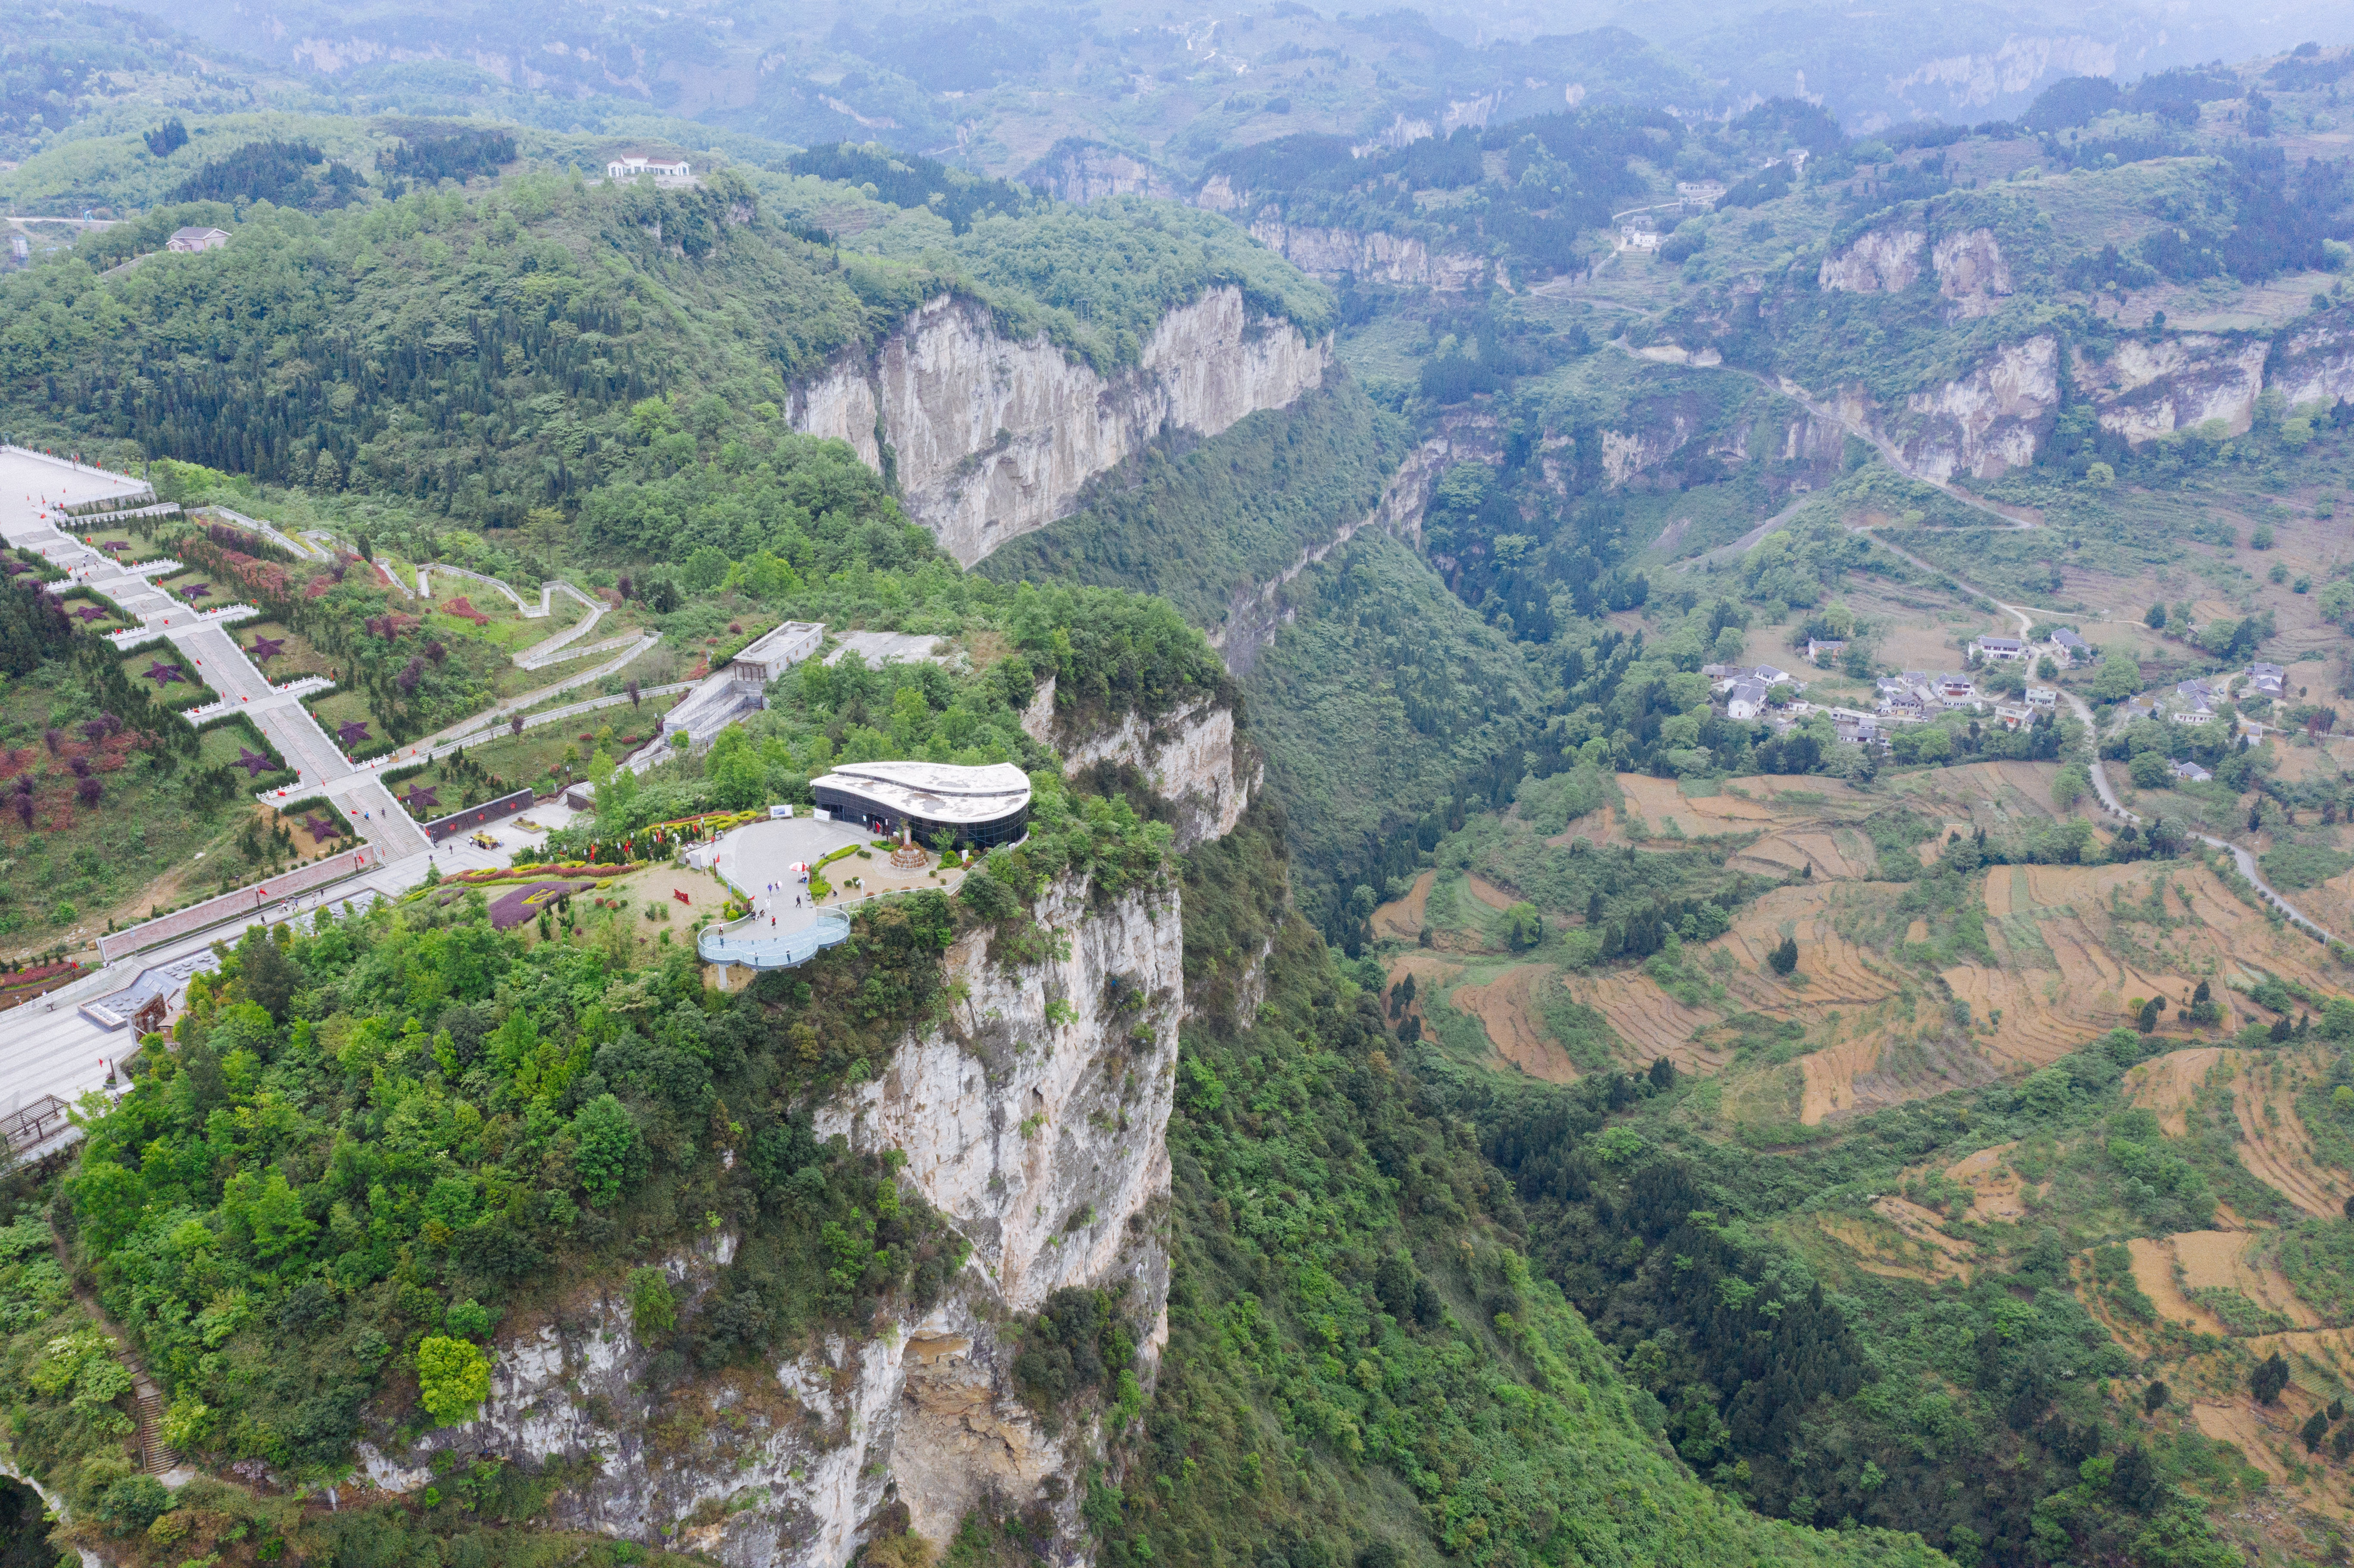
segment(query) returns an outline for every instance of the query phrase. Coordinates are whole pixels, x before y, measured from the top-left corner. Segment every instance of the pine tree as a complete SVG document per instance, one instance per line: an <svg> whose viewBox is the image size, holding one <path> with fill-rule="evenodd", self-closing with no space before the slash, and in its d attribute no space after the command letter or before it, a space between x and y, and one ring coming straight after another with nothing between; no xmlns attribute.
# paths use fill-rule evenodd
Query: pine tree
<svg viewBox="0 0 2354 1568"><path fill-rule="evenodd" d="M2279 1351L2275 1351L2268 1360L2259 1365L2251 1375L2251 1390L2261 1404L2268 1405L2276 1404L2282 1392L2291 1381L2291 1368Z"/></svg>

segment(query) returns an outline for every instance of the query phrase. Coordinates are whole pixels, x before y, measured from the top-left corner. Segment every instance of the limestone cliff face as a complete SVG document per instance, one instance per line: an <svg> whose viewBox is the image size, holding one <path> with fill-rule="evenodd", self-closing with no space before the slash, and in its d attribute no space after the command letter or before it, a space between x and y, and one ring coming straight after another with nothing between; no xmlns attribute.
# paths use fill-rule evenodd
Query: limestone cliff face
<svg viewBox="0 0 2354 1568"><path fill-rule="evenodd" d="M2264 340L2236 340L2204 334L2179 334L2150 342L2125 338L2104 362L2079 355L2071 369L2093 398L2100 423L2137 444L2220 418L2235 435L2250 428L2271 346Z"/></svg>
<svg viewBox="0 0 2354 1568"><path fill-rule="evenodd" d="M1166 1143L1183 1006L1180 907L1173 887L1094 900L1083 880L1050 886L1034 912L1065 943L1040 962L1007 962L990 930L968 935L944 960L964 994L945 1023L906 1037L879 1077L844 1091L818 1110L817 1131L864 1150L903 1150L902 1184L921 1193L971 1245L968 1264L932 1311L887 1310L861 1340L831 1339L797 1358L655 1395L653 1351L637 1338L621 1281L577 1296L543 1321L511 1326L495 1352L493 1393L478 1418L391 1454L362 1445L366 1478L387 1491L412 1492L429 1483L431 1453L582 1462L583 1476L550 1505L554 1523L698 1552L732 1568L840 1568L888 1502L905 1505L912 1529L944 1547L964 1513L990 1491L1020 1506L1043 1505L1075 1542L1080 1473L1101 1456L1102 1433L1079 1425L1048 1436L1015 1395L1000 1323L1069 1285L1121 1291L1121 1312L1144 1328L1148 1372L1166 1339L1168 1160ZM725 1232L664 1264L690 1315L732 1258L737 1239Z"/></svg>
<svg viewBox="0 0 2354 1568"><path fill-rule="evenodd" d="M2009 264L1991 229L1981 228L1942 236L1932 250L1932 263L1942 294L1957 302L1959 314L1966 318L1992 313L2013 291Z"/></svg>
<svg viewBox="0 0 2354 1568"><path fill-rule="evenodd" d="M907 511L968 567L1007 540L1051 523L1072 511L1087 481L1116 465L1168 428L1214 436L1252 412L1286 406L1322 382L1330 342L1311 342L1289 322L1251 319L1238 288L1217 288L1162 318L1134 367L1108 377L1069 359L1043 335L1021 341L1002 335L986 309L948 295L930 300L874 350L847 356L793 391L790 421L806 433L845 440L880 471L886 443Z"/></svg>
<svg viewBox="0 0 2354 1568"><path fill-rule="evenodd" d="M1981 478L1995 478L2009 468L2031 462L2059 404L2057 342L2047 334L2001 347L1965 376L1910 396L1899 418L1889 421L1886 432L1914 474L1942 483L1962 471Z"/></svg>
<svg viewBox="0 0 2354 1568"><path fill-rule="evenodd" d="M1289 225L1268 214L1248 226L1252 237L1303 271L1330 281L1350 276L1363 281L1456 292L1479 286L1489 275L1490 264L1484 257L1452 251L1433 252L1421 238L1373 231Z"/></svg>
<svg viewBox="0 0 2354 1568"><path fill-rule="evenodd" d="M1860 237L1845 249L1826 258L1819 269L1819 286L1823 291L1900 292L1911 287L1921 275L1925 233L1914 228L1875 230Z"/></svg>
<svg viewBox="0 0 2354 1568"><path fill-rule="evenodd" d="M1940 293L1955 302L1955 315L1967 318L1993 313L2013 291L2009 264L1993 232L1984 227L1939 236L1933 246L1925 230L1900 226L1869 232L1825 259L1819 269L1819 286L1823 291L1903 292L1922 279L1925 260L1936 279Z"/></svg>
<svg viewBox="0 0 2354 1568"><path fill-rule="evenodd" d="M1266 582L1239 590L1229 602L1225 620L1208 637L1234 674L1245 675L1292 616L1283 600L1283 589L1304 571L1365 530L1419 540L1422 522L1434 484L1448 467L1460 461L1500 461L1503 452L1496 417L1485 411L1469 411L1445 416L1436 431L1406 456L1366 515L1338 529L1331 539L1303 550L1294 562Z"/></svg>
<svg viewBox="0 0 2354 1568"><path fill-rule="evenodd" d="M1020 182L1064 202L1082 204L1107 197L1135 195L1163 200L1178 199L1178 192L1164 172L1116 149L1094 143L1059 143L1018 176Z"/></svg>
<svg viewBox="0 0 2354 1568"><path fill-rule="evenodd" d="M2311 403L2333 403L2354 397L2354 313L2340 310L2289 335L2271 367L2272 387L2282 392L2292 408Z"/></svg>
<svg viewBox="0 0 2354 1568"><path fill-rule="evenodd" d="M1207 697L1149 721L1130 710L1115 728L1076 737L1064 733L1055 712L1056 681L1050 676L1023 715L1023 727L1033 738L1063 753L1066 775L1075 777L1104 762L1134 767L1155 794L1177 809L1176 846L1181 852L1233 831L1264 779L1264 760L1238 733L1232 706Z"/></svg>

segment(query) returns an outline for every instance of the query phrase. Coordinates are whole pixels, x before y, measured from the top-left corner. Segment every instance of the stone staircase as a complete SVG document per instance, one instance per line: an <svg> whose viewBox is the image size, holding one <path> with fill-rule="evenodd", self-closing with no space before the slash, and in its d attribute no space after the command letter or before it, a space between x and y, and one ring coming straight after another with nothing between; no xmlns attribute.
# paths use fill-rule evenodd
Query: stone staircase
<svg viewBox="0 0 2354 1568"><path fill-rule="evenodd" d="M178 1466L179 1457L163 1439L160 1425L166 1404L161 1393L126 1354L122 1359L134 1373L135 1416L142 1464L148 1475L162 1477Z"/></svg>

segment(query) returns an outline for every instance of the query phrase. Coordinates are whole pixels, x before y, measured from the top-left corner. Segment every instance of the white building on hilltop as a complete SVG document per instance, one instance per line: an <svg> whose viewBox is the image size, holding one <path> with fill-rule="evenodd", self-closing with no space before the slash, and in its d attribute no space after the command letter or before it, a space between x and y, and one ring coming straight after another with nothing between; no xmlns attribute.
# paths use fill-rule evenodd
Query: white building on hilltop
<svg viewBox="0 0 2354 1568"><path fill-rule="evenodd" d="M632 154L610 161L608 166L608 177L614 180L651 175L659 183L689 182L693 178L689 161L651 158L643 154Z"/></svg>

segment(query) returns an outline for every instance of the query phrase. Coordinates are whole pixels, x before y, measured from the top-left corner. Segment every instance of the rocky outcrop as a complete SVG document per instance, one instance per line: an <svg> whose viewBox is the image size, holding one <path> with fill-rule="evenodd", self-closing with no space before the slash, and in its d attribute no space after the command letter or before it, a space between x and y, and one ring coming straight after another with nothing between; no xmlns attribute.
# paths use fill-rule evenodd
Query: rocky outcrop
<svg viewBox="0 0 2354 1568"><path fill-rule="evenodd" d="M995 1302L1014 1312L1034 1312L1055 1289L1129 1279L1149 1321L1165 1295L1166 1253L1148 1215L1167 1202L1170 1172L1163 1135L1172 1106L1182 991L1181 926L1174 891L1130 895L1104 908L1090 908L1082 885L1054 888L1037 905L1036 920L1069 938L1068 957L1016 968L991 959L992 928L968 935L949 956L949 978L968 991L952 1027L903 1045L881 1077L844 1097L817 1118L818 1135L845 1134L854 1148L904 1150L907 1176L968 1240Z"/></svg>
<svg viewBox="0 0 2354 1568"><path fill-rule="evenodd" d="M1993 313L2013 291L2009 266L1991 228L1980 228L1947 234L1937 240L1930 255L1941 294L1956 302L1956 314L1965 319Z"/></svg>
<svg viewBox="0 0 2354 1568"><path fill-rule="evenodd" d="M1902 292L1919 280L1926 235L1918 228L1900 228L1875 230L1860 237L1846 248L1825 258L1819 270L1819 287L1822 291Z"/></svg>
<svg viewBox="0 0 2354 1568"><path fill-rule="evenodd" d="M1408 454L1366 515L1338 529L1331 540L1303 550L1294 562L1267 581L1237 592L1229 602L1225 620L1207 639L1236 676L1247 673L1259 652L1271 644L1291 614L1282 600L1282 590L1304 571L1366 529L1417 540L1432 488L1446 469L1462 461L1500 461L1501 445L1494 416L1482 412L1448 417L1437 432Z"/></svg>
<svg viewBox="0 0 2354 1568"><path fill-rule="evenodd" d="M367 1478L384 1490L411 1493L430 1483L432 1452L579 1463L579 1477L550 1503L553 1522L700 1552L732 1568L833 1568L850 1558L885 1501L904 1503L913 1530L944 1546L967 1510L990 1492L1019 1507L1043 1505L1075 1539L1080 1470L1099 1457L1100 1434L1083 1425L1049 1434L1015 1396L1002 1322L1069 1285L1116 1291L1151 1357L1165 1340L1170 1165L1165 1145L1183 1006L1181 923L1173 888L1141 890L1100 902L1076 879L1049 888L1034 913L1065 941L1041 961L1006 961L993 928L968 934L944 959L960 999L949 1018L904 1040L879 1077L843 1092L819 1110L816 1131L865 1151L901 1150L900 1181L947 1218L972 1249L965 1267L934 1309L887 1311L863 1340L831 1340L780 1365L735 1373L659 1397L654 1351L638 1338L620 1284L575 1298L551 1319L512 1327L497 1349L491 1397L477 1418L396 1452L361 1446ZM663 1266L690 1310L732 1260L736 1237L724 1232Z"/></svg>
<svg viewBox="0 0 2354 1568"><path fill-rule="evenodd" d="M2270 387L2280 391L2292 408L2317 403L2332 404L2343 399L2354 399L2354 312L2339 310L2288 335L2267 369Z"/></svg>
<svg viewBox="0 0 2354 1568"><path fill-rule="evenodd" d="M1912 473L1942 484L1962 471L1982 478L1995 478L2010 468L2031 463L2059 405L2057 340L2046 334L2001 347L1967 375L1907 398L1903 414L1884 431ZM1866 409L1853 410L1860 423L1869 418Z"/></svg>
<svg viewBox="0 0 2354 1568"><path fill-rule="evenodd" d="M2079 355L2071 368L2079 385L2088 390L2101 425L2137 444L2216 420L2233 435L2246 430L2253 421L2257 398L2263 390L2270 344L2262 339L2235 339L2202 334L2179 334L2151 340L2123 339L2104 362Z"/></svg>
<svg viewBox="0 0 2354 1568"><path fill-rule="evenodd" d="M1405 287L1426 287L1440 291L1458 291L1479 286L1489 277L1490 262L1483 257L1455 251L1432 252L1422 238L1373 231L1289 225L1268 214L1251 222L1252 237L1306 273L1331 281L1347 277Z"/></svg>
<svg viewBox="0 0 2354 1568"><path fill-rule="evenodd" d="M1023 184L1061 201L1082 204L1110 196L1139 196L1165 200L1180 199L1178 191L1162 170L1115 149L1092 143L1067 141L1057 144L1017 176Z"/></svg>
<svg viewBox="0 0 2354 1568"><path fill-rule="evenodd" d="M1330 342L1312 342L1288 321L1251 318L1239 290L1228 285L1164 316L1132 368L1108 376L1066 356L1043 335L1019 341L1002 334L985 307L945 295L926 303L870 353L850 355L793 391L790 418L798 430L848 440L868 464L882 471L886 443L905 508L960 562L970 567L1009 539L1044 526L1072 511L1086 482L1147 445L1166 428L1214 436L1252 412L1286 406L1322 382Z"/></svg>
<svg viewBox="0 0 2354 1568"><path fill-rule="evenodd" d="M1023 725L1032 737L1062 752L1066 777L1106 763L1134 768L1155 794L1178 810L1175 843L1180 852L1233 831L1265 777L1263 761L1237 732L1233 707L1208 696L1149 721L1131 710L1115 728L1074 740L1059 734L1054 709L1055 681L1051 676L1023 715Z"/></svg>

